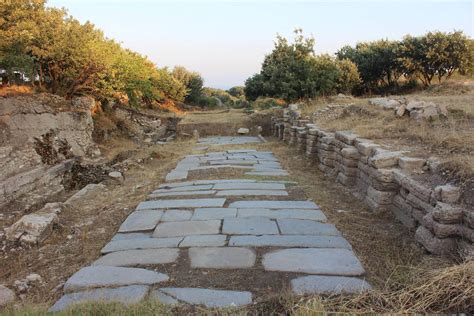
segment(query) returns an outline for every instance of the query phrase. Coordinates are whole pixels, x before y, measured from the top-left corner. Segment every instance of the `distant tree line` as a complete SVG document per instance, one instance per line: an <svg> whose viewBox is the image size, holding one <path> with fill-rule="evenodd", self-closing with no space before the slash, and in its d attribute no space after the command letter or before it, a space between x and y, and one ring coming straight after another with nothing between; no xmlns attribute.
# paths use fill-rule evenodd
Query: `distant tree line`
<svg viewBox="0 0 474 316"><path fill-rule="evenodd" d="M290 101L340 93L355 93L382 92L398 88L402 77L406 83L419 79L424 86L429 86L435 77L439 82L449 77L456 71L464 74L473 72L473 54L474 48L473 41L458 31L450 33L431 32L419 37L407 36L401 41L393 41L383 40L359 43L355 47L347 46L340 49L334 58L328 55L314 55L314 38L304 38L301 30L295 30L296 35L294 43L289 44L287 39L278 35L273 51L265 57L260 72L245 81L245 94L249 100L254 100L259 97L269 97L280 98Z"/></svg>
<svg viewBox="0 0 474 316"><path fill-rule="evenodd" d="M116 98L126 96L132 105L149 105L167 100L180 101L193 101L202 93L203 79L199 74L188 71L182 67L176 67L172 72L165 68L159 68L144 56L124 48L114 41L105 37L103 33L88 22L82 24L61 9L46 7L45 0L17 0L13 1L3 1L0 7L0 70L3 83L34 84L38 89L68 97L79 94L91 94L99 99Z"/></svg>

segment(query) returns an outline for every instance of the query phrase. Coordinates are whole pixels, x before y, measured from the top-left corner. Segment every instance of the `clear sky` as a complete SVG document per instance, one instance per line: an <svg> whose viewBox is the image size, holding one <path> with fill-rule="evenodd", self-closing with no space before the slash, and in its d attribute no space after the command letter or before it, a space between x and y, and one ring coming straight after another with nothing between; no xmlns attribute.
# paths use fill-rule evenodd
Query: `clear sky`
<svg viewBox="0 0 474 316"><path fill-rule="evenodd" d="M271 52L276 33L291 38L294 28L303 28L305 35L313 35L316 40L315 52L332 54L344 45L383 38L400 39L406 34L420 35L430 30L450 31L461 30L472 38L474 33L473 20L473 0L430 1L410 0L387 1L379 0L352 1L268 0L219 0L77 0L48 0L49 6L66 7L74 17L83 22L88 20L104 31L107 37L117 40L124 46L147 56L160 67L180 65L201 73L205 80L205 85L218 88L226 88L243 84L246 78L259 71L264 55Z"/></svg>

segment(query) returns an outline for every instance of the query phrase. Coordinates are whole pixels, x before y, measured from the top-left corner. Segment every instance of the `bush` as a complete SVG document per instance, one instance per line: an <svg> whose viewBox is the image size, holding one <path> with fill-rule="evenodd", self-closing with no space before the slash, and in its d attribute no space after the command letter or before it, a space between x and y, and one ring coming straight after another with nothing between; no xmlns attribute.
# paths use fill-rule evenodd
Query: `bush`
<svg viewBox="0 0 474 316"><path fill-rule="evenodd" d="M255 100L252 104L253 107L259 109L268 109L274 107L283 107L287 105L287 103L282 99L273 98L267 97L260 97Z"/></svg>
<svg viewBox="0 0 474 316"><path fill-rule="evenodd" d="M218 98L214 97L204 96L202 96L198 98L196 104L201 107L204 108L216 108L218 105L219 107L219 102Z"/></svg>

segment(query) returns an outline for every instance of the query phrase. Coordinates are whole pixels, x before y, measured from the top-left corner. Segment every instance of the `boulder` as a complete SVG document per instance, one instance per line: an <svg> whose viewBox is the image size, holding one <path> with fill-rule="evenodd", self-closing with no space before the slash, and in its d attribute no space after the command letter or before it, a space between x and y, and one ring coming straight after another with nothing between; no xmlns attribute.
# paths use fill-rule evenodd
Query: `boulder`
<svg viewBox="0 0 474 316"><path fill-rule="evenodd" d="M398 117L400 117L404 116L407 111L406 109L406 105L404 104L402 104L396 108L396 112L395 112Z"/></svg>
<svg viewBox="0 0 474 316"><path fill-rule="evenodd" d="M108 182L115 184L121 184L124 182L124 178L122 173L118 171L113 171L108 174Z"/></svg>
<svg viewBox="0 0 474 316"><path fill-rule="evenodd" d="M248 128L239 128L237 132L239 135L244 135L249 133L250 132Z"/></svg>
<svg viewBox="0 0 474 316"><path fill-rule="evenodd" d="M53 224L58 223L58 217L56 213L47 210L43 211L41 210L37 212L30 214L24 216L10 227L5 229L7 239L11 241L19 241L26 244L38 244L45 240L51 233L53 228Z"/></svg>
<svg viewBox="0 0 474 316"><path fill-rule="evenodd" d="M13 291L2 285L0 285L0 307L6 306L6 305L11 303L15 301L15 294Z"/></svg>

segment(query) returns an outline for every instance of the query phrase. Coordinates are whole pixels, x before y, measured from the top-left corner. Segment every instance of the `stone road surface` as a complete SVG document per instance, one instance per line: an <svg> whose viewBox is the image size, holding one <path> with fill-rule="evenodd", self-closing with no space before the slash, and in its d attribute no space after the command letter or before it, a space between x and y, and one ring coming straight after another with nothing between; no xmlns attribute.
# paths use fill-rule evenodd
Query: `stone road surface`
<svg viewBox="0 0 474 316"><path fill-rule="evenodd" d="M289 188L296 186L294 182L281 180L282 176L288 175L271 152L262 152L250 149L241 149L186 156L167 177L167 181L181 181L162 184L128 216L112 239L102 250L102 256L90 265L75 273L64 285L64 295L51 307L51 311L59 311L77 302L92 301L121 302L125 304L136 303L148 297L166 304L188 303L214 307L239 306L249 304L256 298L251 280L245 280L238 291L227 288L183 287L170 286L170 279L175 280L174 285L188 273L201 269L205 275L212 270L225 270L237 281L246 270L260 274L294 275L288 284L295 295L348 292L353 293L370 289L370 285L363 280L364 269L347 241L333 224L327 223L327 218L314 201L292 199ZM189 170L203 170L224 167L249 169L246 175L260 175L259 180L253 179L187 180ZM229 143L238 144L256 141L248 137L221 137L199 143ZM168 276L161 267L168 264L185 265L185 271ZM275 282L274 293L283 290ZM270 175L273 180L262 180Z"/></svg>

